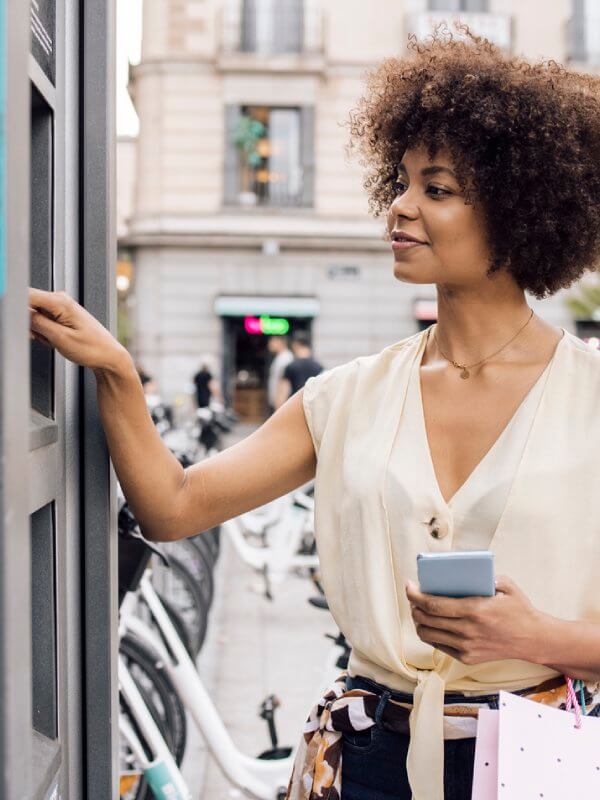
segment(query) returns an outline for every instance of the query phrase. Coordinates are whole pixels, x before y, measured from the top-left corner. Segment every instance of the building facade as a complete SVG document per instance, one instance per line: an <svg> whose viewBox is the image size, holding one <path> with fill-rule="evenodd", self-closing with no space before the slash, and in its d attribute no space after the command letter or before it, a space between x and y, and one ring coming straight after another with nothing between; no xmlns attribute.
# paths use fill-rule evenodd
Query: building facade
<svg viewBox="0 0 600 800"><path fill-rule="evenodd" d="M267 366L266 335L270 331L302 328L311 331L316 356L328 367L379 349L415 331L435 316L435 289L398 284L392 277L392 259L383 238L384 221L370 218L359 165L346 157L348 132L344 124L362 92L365 72L384 57L405 53L409 33L425 37L438 21L460 19L510 52L584 63L591 70L600 50L588 23L594 13L592 0L555 0L550 14L542 0L518 3L514 0L386 0L375 7L358 0L145 0L141 62L131 69L130 90L140 121L139 138L120 143L123 170L119 177L120 245L134 265L131 347L141 364L156 377L169 399L185 388L205 352L218 356L224 387L231 400L241 389L254 391L261 407ZM546 302L545 317L570 328L571 319L561 297Z"/></svg>

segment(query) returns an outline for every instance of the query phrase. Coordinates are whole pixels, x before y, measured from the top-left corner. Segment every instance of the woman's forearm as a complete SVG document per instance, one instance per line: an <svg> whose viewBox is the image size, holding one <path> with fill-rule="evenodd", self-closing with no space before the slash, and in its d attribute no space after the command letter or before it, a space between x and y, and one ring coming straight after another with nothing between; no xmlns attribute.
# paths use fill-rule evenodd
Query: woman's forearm
<svg viewBox="0 0 600 800"><path fill-rule="evenodd" d="M98 406L112 461L120 483L130 505L146 536L151 539L167 539L176 525L179 493L183 484L185 474L183 468L162 441L148 412L142 386L132 360L127 351L123 350L110 368L95 370Z"/></svg>
<svg viewBox="0 0 600 800"><path fill-rule="evenodd" d="M571 677L591 682L600 682L600 623L585 621L567 621L548 616L544 618L543 629L541 630L539 654L534 661Z"/></svg>

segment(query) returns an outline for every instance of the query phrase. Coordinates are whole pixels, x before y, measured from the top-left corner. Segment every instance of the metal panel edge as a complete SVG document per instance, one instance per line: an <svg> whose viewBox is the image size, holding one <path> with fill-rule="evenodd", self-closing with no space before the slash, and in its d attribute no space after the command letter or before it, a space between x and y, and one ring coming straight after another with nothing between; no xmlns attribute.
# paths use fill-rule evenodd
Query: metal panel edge
<svg viewBox="0 0 600 800"><path fill-rule="evenodd" d="M30 96L28 70L29 60L29 3L13 1L1 3L4 20L3 40L0 45L0 58L5 59L2 79L6 97L3 113L5 156L2 173L6 202L2 211L5 222L5 250L0 254L5 292L0 299L0 437L3 455L0 478L0 649L0 796L5 800L21 800L29 795L29 775L32 749L31 728L31 611L30 586L30 549L26 442L29 434L29 379L29 349L27 301L26 295L29 270L29 164Z"/></svg>
<svg viewBox="0 0 600 800"><path fill-rule="evenodd" d="M117 552L115 491L106 445L97 410L95 379L87 370L82 377L82 497L84 549L83 554L83 613L85 638L85 735L87 739L85 773L89 800L105 800L118 797L118 734L118 689L116 659L118 645L117 624ZM86 308L111 330L115 330L116 294L114 276L116 257L115 212L115 54L115 0L85 0L80 4L81 114L81 253L80 296Z"/></svg>

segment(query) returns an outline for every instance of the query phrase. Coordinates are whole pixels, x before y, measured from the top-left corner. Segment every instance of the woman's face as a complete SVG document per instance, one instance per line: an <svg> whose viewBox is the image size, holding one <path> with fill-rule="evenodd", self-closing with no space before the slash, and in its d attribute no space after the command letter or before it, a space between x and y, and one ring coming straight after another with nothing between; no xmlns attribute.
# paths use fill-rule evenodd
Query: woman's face
<svg viewBox="0 0 600 800"><path fill-rule="evenodd" d="M431 162L425 147L406 150L399 168L397 187L398 193L388 211L387 224L394 256L394 275L401 281L419 284L435 284L453 289L474 287L488 279L489 253L485 231L485 221L477 205L467 205L461 192L449 153L441 150ZM420 244L404 243L398 238L402 232L418 240Z"/></svg>

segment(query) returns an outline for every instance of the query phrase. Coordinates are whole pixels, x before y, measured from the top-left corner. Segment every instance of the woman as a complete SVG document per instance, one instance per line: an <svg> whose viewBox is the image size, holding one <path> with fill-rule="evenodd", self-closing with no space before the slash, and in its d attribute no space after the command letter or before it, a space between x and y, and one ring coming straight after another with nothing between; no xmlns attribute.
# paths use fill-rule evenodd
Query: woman
<svg viewBox="0 0 600 800"><path fill-rule="evenodd" d="M542 297L569 285L595 264L600 252L600 115L598 78L567 73L555 63L530 65L474 38L463 42L437 36L404 59L387 60L371 77L366 96L351 119L351 132L369 170L366 182L374 212L385 211L397 280L438 286L438 324L428 331L313 378L252 436L212 459L184 471L163 445L151 423L130 357L95 320L67 296L31 291L32 335L50 343L68 358L95 370L99 406L116 472L147 537L186 537L273 499L316 476L316 526L324 583L332 612L353 647L348 675L310 716L288 794L293 798L339 797L352 800L443 800L470 798L476 708L494 703L501 688L557 704L564 698L564 673L585 681L591 691L600 679L600 499L595 471L600 442L600 360L595 351L530 312L524 292ZM496 597L461 600L424 596L415 584L417 552L492 548L498 573Z"/></svg>

